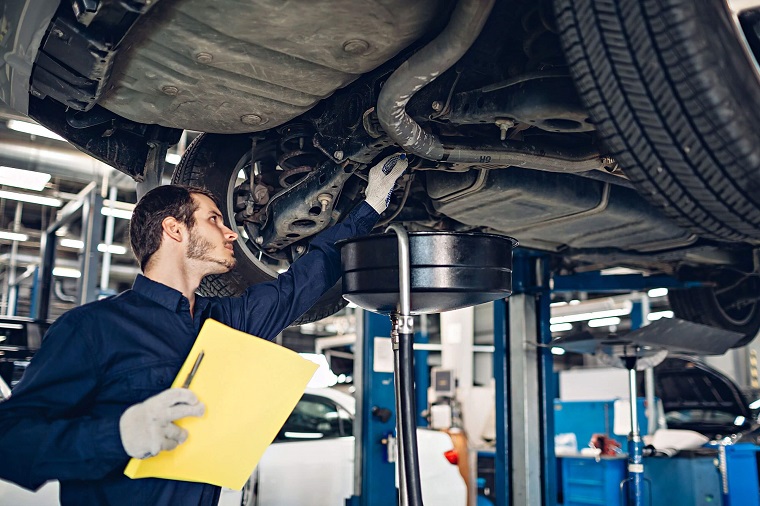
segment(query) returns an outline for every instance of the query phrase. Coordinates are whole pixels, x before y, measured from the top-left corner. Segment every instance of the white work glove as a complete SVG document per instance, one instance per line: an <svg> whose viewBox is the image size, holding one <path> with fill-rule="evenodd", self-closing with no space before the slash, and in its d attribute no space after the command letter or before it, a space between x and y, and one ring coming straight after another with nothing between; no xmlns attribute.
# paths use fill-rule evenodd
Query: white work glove
<svg viewBox="0 0 760 506"><path fill-rule="evenodd" d="M170 388L142 402L129 407L121 416L119 426L122 444L127 454L132 457L142 459L157 455L161 450L172 450L187 439L187 431L172 422L188 416L202 416L205 411L205 405L201 403L193 392L184 388Z"/></svg>
<svg viewBox="0 0 760 506"><path fill-rule="evenodd" d="M370 169L367 187L365 191L365 200L375 210L381 215L389 205L391 193L397 179L401 176L408 166L408 161L405 153L388 156Z"/></svg>

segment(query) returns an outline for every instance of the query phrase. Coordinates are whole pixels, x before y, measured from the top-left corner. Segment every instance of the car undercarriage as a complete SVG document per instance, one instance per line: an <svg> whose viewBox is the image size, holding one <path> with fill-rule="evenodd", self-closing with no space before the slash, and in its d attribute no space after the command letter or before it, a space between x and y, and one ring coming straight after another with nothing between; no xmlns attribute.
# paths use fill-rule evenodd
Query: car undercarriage
<svg viewBox="0 0 760 506"><path fill-rule="evenodd" d="M609 12L586 1L380 1L265 2L181 0L140 1L45 1L51 21L45 27L29 80L28 114L84 151L143 182L162 172L167 148L177 142L183 129L204 132L188 147L172 181L209 188L221 198L226 221L241 234L235 247L240 262L236 272L205 280L203 287L210 294L234 295L250 283L268 280L308 250L310 237L337 221L362 199L368 167L384 156L404 149L411 166L394 191L389 208L378 226L401 221L411 230L478 231L513 236L525 247L553 253L555 272L577 272L622 266L704 283L700 290L675 291L672 300L697 298L716 317L706 323L759 327L760 204L753 190L760 182L753 148L735 147L744 159L729 160L705 132L694 145L680 139L682 130L663 128L644 112L657 108L665 119L687 113L662 107L657 75L680 70L664 46L651 57L662 60L652 76L644 65L633 78L620 61L640 62L639 45L619 43L612 35L599 45L608 51L598 56L590 39L606 35L592 23L607 16L620 22L623 42L635 39L625 27L639 16L654 25L652 39L657 44L657 12ZM303 321L324 317L343 305L338 286ZM698 169L706 158L721 169L708 174ZM722 206L706 203L702 183ZM744 104L760 103L760 85L756 89ZM680 81L674 77L661 80L679 93ZM703 132L697 112L690 122L695 132ZM682 159L672 158L665 148L677 145ZM651 84L652 91L636 94L632 87ZM624 111L609 97L626 96ZM686 92L678 103L691 110ZM709 15L695 7L694 20ZM744 27L754 26L754 18L744 18ZM630 52L616 60L621 47ZM621 87L608 93L612 81ZM650 150L659 157L644 159Z"/></svg>

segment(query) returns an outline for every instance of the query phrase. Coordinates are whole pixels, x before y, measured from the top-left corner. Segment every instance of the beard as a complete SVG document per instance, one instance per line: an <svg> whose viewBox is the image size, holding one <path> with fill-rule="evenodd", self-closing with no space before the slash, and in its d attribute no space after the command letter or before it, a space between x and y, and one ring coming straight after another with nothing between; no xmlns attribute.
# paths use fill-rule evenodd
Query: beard
<svg viewBox="0 0 760 506"><path fill-rule="evenodd" d="M234 268L237 262L234 258L222 258L214 256L212 253L214 249L212 244L207 240L199 236L191 229L187 252L187 258L190 259L208 262L221 266L225 269L220 272L210 272L214 274L228 272Z"/></svg>

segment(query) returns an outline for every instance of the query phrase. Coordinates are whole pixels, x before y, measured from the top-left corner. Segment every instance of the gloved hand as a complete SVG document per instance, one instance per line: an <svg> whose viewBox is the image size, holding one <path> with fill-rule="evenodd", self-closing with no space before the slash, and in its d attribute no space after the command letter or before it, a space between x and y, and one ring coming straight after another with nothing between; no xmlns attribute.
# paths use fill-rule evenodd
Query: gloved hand
<svg viewBox="0 0 760 506"><path fill-rule="evenodd" d="M369 170L368 186L365 191L365 201L376 210L378 214L382 214L388 206L393 187L397 179L401 176L408 165L408 161L405 153L388 156Z"/></svg>
<svg viewBox="0 0 760 506"><path fill-rule="evenodd" d="M141 459L157 455L161 450L172 450L187 439L187 431L172 422L188 416L202 416L205 411L205 405L201 403L192 391L182 388L170 388L142 402L129 407L121 416L119 426L122 444L127 454L133 457Z"/></svg>

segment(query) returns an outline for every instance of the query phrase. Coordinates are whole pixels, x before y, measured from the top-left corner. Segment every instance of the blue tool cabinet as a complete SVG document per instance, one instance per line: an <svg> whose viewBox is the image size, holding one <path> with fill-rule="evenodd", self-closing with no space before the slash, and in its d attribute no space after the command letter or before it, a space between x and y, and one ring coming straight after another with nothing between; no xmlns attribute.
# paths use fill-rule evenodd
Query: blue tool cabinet
<svg viewBox="0 0 760 506"><path fill-rule="evenodd" d="M623 457L602 457L598 460L593 457L582 457L562 457L562 480L563 502L564 506L588 506L592 505L611 506L620 504L620 483L626 476L627 459Z"/></svg>

